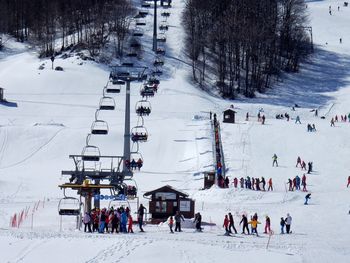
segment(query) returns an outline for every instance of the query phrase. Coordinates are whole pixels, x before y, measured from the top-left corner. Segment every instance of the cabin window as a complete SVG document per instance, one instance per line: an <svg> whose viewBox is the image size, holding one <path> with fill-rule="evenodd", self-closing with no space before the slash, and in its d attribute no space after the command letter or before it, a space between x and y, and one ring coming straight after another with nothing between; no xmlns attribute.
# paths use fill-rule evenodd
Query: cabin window
<svg viewBox="0 0 350 263"><path fill-rule="evenodd" d="M167 208L167 204L166 202L158 201L156 203L156 207L155 211L158 213L166 213Z"/></svg>
<svg viewBox="0 0 350 263"><path fill-rule="evenodd" d="M158 201L160 197L161 200L176 200L176 195L175 193L161 192L157 192L159 193L155 193L155 196Z"/></svg>
<svg viewBox="0 0 350 263"><path fill-rule="evenodd" d="M191 210L191 201L186 201L180 200L180 211L183 212L190 212Z"/></svg>

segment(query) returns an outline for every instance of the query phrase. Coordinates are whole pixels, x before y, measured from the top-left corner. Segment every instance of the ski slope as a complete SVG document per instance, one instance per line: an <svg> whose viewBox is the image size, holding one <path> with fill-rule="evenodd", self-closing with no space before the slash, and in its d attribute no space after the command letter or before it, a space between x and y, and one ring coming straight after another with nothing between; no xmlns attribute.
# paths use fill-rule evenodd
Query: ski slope
<svg viewBox="0 0 350 263"><path fill-rule="evenodd" d="M87 234L75 230L74 218L63 218L63 231L59 229L58 203L63 194L57 185L68 181L67 177L61 176L61 170L73 169L73 162L68 157L70 153L80 155L109 75L108 68L89 61L82 61L76 56L65 59L57 58L54 65L64 67L64 72L52 71L50 60L39 60L35 52L22 45L11 43L0 57L0 86L5 88L5 99L18 104L16 108L0 105L0 232L1 262L94 262L231 262L235 260L239 262L348 262L350 254L349 190L345 186L350 173L348 158L350 151L350 123L337 122L334 128L329 126L332 116L350 113L350 38L350 7L343 7L342 1L306 1L316 49L315 54L301 66L299 74L286 75L276 88L251 100L243 99L228 101L205 93L191 84L189 66L180 61L186 59L182 51L183 32L180 22L184 1L173 1L167 36L166 74L155 97L150 99L153 113L144 119L149 135L149 141L139 146L145 162L142 170L134 175L141 199L143 193L167 184L189 193L196 201L196 210L202 214L204 222L214 222L217 226L205 226L204 233L196 233L190 228L170 236L167 224L156 226L146 225L145 232L131 235ZM203 186L203 172L213 169L212 136L208 111L216 112L221 122L222 112L233 103L237 113L237 124L221 124L227 173L230 178L247 176L273 178L274 192L260 192L237 188L200 190ZM101 112L100 117L108 122L110 133L106 136L91 136L91 143L100 147L101 153L107 155L122 155L123 149L125 90L115 96L116 111ZM225 237L222 225L224 216L231 211L237 228L242 213L258 213L261 223L257 229L262 234L265 214L270 216L274 232L267 250L268 236L263 234L258 237L240 235ZM295 166L297 156L313 162L315 172L307 176L308 189L312 194L309 207L303 205L305 192L286 192L286 180L304 173ZM45 198L45 205L41 204L34 216L32 231L30 216L20 229L9 228L10 216ZM293 218L292 235L280 235L279 222L289 212ZM139 99L140 83L133 83L131 87L132 127L138 123L133 108ZM150 44L152 14L147 19L146 56L150 55ZM260 108L264 109L266 125L257 122L256 116ZM275 119L275 115L287 112L292 116L290 121ZM306 123L316 124L317 132L309 134L306 130ZM272 156L276 152L280 167L272 167ZM311 110L316 108L325 119L316 118ZM290 107L296 103L302 107L293 112ZM299 114L302 124L295 124L293 120ZM252 116L249 121L244 121L247 112ZM45 70L37 70L44 62ZM329 15L329 5L333 12ZM141 200L147 206L147 200Z"/></svg>

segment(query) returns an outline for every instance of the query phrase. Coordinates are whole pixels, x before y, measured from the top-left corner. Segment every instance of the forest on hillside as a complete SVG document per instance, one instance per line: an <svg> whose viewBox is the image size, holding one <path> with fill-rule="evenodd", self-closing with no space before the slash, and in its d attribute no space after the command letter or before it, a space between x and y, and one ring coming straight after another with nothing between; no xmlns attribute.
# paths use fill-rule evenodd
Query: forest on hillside
<svg viewBox="0 0 350 263"><path fill-rule="evenodd" d="M102 47L106 44L112 34L116 40L116 53L121 55L127 35L134 10L130 0L10 0L0 0L0 32L14 36L19 41L28 41L41 48L41 56L51 56L55 51L55 46L58 44L62 50L70 46L80 46L89 50L91 55L97 55Z"/></svg>
<svg viewBox="0 0 350 263"><path fill-rule="evenodd" d="M233 98L240 94L249 97L254 97L255 92L265 92L283 71L292 72L297 72L302 59L312 51L311 29L307 26L306 5L304 0L223 0L218 1L206 0L186 0L186 6L182 16L186 35L186 53L191 61L193 79L202 86L207 83L206 75L211 74L215 75L216 85L224 97Z"/></svg>

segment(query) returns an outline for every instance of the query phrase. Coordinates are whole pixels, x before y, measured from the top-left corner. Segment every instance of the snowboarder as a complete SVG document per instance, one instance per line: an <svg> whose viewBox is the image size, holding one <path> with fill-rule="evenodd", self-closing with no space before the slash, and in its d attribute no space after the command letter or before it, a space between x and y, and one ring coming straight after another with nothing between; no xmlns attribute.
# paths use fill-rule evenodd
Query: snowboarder
<svg viewBox="0 0 350 263"><path fill-rule="evenodd" d="M230 235L229 228L228 229L229 225L229 222L228 215L225 215L224 222L223 221L223 226L225 229L225 235Z"/></svg>
<svg viewBox="0 0 350 263"><path fill-rule="evenodd" d="M183 215L179 213L181 212L177 211L176 210L175 221L175 232L182 232L181 227L181 220L184 221L185 221Z"/></svg>
<svg viewBox="0 0 350 263"><path fill-rule="evenodd" d="M232 233L231 228L234 230L235 234L237 234L237 231L234 225L234 222L233 217L230 211L229 216L229 232Z"/></svg>
<svg viewBox="0 0 350 263"><path fill-rule="evenodd" d="M301 124L301 121L299 115L296 117L295 123L297 123Z"/></svg>
<svg viewBox="0 0 350 263"><path fill-rule="evenodd" d="M276 167L278 167L278 163L277 160L278 158L276 154L274 154L272 158L273 160L273 165L272 163L273 168L276 163Z"/></svg>
<svg viewBox="0 0 350 263"><path fill-rule="evenodd" d="M170 233L174 233L173 228L172 230L174 222L173 216L170 216L168 226L169 224L170 232Z"/></svg>
<svg viewBox="0 0 350 263"><path fill-rule="evenodd" d="M265 225L265 229L264 233L266 234L270 233L271 230L270 225L271 227L271 222L269 217L267 215L266 217Z"/></svg>
<svg viewBox="0 0 350 263"><path fill-rule="evenodd" d="M311 193L309 193L305 196L305 200L304 205L308 205L308 200L311 199Z"/></svg>
<svg viewBox="0 0 350 263"><path fill-rule="evenodd" d="M138 210L138 222L140 230L140 232L144 232L143 227L142 228L143 224L143 221L144 213L146 209L143 205L144 204L140 204L140 206Z"/></svg>
<svg viewBox="0 0 350 263"><path fill-rule="evenodd" d="M285 220L286 232L287 234L291 233L290 228L291 228L292 218L288 212L287 215L287 216Z"/></svg>
<svg viewBox="0 0 350 263"><path fill-rule="evenodd" d="M301 159L299 155L297 158L297 160L296 167L298 167L299 163L301 167Z"/></svg>
<svg viewBox="0 0 350 263"><path fill-rule="evenodd" d="M284 234L284 232L285 220L282 216L281 219L280 223L281 229L281 234Z"/></svg>
<svg viewBox="0 0 350 263"><path fill-rule="evenodd" d="M201 232L202 230L201 223L202 217L200 213L198 212L199 213L195 214L195 218L194 220L195 226L197 231Z"/></svg>
<svg viewBox="0 0 350 263"><path fill-rule="evenodd" d="M273 191L273 187L272 178L270 178L268 182L268 191L271 191L269 190Z"/></svg>
<svg viewBox="0 0 350 263"><path fill-rule="evenodd" d="M242 234L245 234L245 229L246 229L249 236L250 232L248 226L248 221L247 217L243 214L242 216L242 220L240 222L240 226L243 222L243 225Z"/></svg>

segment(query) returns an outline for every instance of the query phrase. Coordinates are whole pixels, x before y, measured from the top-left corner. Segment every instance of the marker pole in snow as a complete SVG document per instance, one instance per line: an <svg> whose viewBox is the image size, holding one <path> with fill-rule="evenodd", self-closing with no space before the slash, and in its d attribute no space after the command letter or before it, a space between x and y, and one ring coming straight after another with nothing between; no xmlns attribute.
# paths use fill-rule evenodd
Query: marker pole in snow
<svg viewBox="0 0 350 263"><path fill-rule="evenodd" d="M154 0L154 16L153 33L153 49L152 49L155 53L157 49L157 0Z"/></svg>

